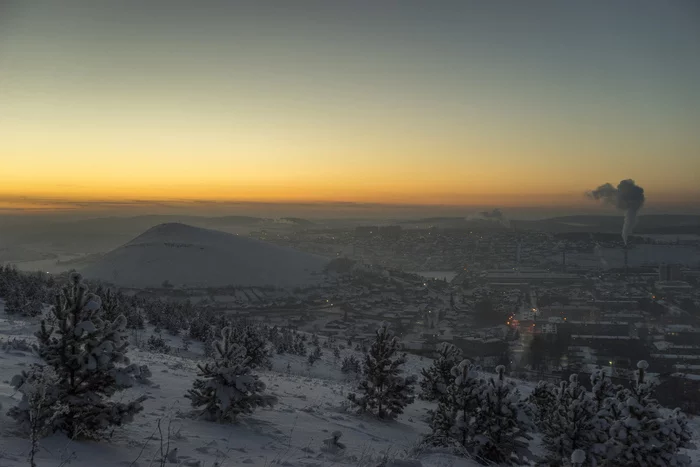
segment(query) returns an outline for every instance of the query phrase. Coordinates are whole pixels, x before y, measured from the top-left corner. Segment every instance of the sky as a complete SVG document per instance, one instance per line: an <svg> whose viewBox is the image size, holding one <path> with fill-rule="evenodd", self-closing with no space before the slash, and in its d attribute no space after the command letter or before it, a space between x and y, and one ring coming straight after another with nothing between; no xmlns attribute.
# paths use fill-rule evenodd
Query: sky
<svg viewBox="0 0 700 467"><path fill-rule="evenodd" d="M0 210L116 209L134 204L154 210L166 204L229 203L356 203L364 205L420 205L526 207L591 207L583 192L601 184L631 178L645 188L650 207L676 209L697 206L700 194L700 4L694 1L620 0L562 1L388 1L84 0L0 0Z"/></svg>

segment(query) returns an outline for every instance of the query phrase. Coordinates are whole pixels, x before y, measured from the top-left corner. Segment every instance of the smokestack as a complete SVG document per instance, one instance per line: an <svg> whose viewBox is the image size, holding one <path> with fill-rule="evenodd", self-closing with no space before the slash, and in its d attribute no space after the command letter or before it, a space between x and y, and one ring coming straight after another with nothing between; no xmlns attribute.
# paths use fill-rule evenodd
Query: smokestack
<svg viewBox="0 0 700 467"><path fill-rule="evenodd" d="M562 252L562 268L563 272L566 272L566 249L564 248Z"/></svg>
<svg viewBox="0 0 700 467"><path fill-rule="evenodd" d="M626 277L628 274L628 250L626 245L625 245L623 250L624 252L624 273Z"/></svg>
<svg viewBox="0 0 700 467"><path fill-rule="evenodd" d="M624 222L621 235L626 246L628 237L631 234L636 222L637 213L645 201L644 189L636 184L632 179L622 180L616 188L609 183L599 186L597 189L587 192L587 196L596 200L601 200L625 212L624 217Z"/></svg>

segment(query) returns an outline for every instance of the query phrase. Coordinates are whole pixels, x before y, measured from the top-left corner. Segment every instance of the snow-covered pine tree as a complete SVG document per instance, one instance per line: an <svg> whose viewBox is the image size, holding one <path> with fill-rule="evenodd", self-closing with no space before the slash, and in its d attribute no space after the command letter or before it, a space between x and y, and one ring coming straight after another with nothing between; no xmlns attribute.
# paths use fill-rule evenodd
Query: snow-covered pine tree
<svg viewBox="0 0 700 467"><path fill-rule="evenodd" d="M542 432L545 431L549 419L552 415L557 405L557 386L547 381L540 381L528 398L533 415L534 420Z"/></svg>
<svg viewBox="0 0 700 467"><path fill-rule="evenodd" d="M234 421L239 414L250 414L258 407L273 406L277 400L274 396L264 394L265 385L251 370L245 348L239 345L234 341L231 328L227 327L222 330L222 339L213 343L213 361L198 365L198 377L194 382L186 397L190 399L193 407L198 409L199 415L207 419L220 422Z"/></svg>
<svg viewBox="0 0 700 467"><path fill-rule="evenodd" d="M127 367L129 363L126 353L128 346L125 317L120 316L112 323L101 318L101 301L99 297L89 293L79 273L73 273L70 277L70 282L57 296L49 318L42 320L41 328L36 334L38 342L38 355L55 371L56 379L54 384L56 403L67 406L66 413L55 419L52 429L64 431L71 438L98 439L109 426L118 426L130 422L135 414L142 410L141 402L145 400L145 396L129 402L111 401L110 396L133 385L133 378ZM29 413L20 405L11 415L22 424L29 419ZM25 384L29 375L24 373L12 380L17 388Z"/></svg>
<svg viewBox="0 0 700 467"><path fill-rule="evenodd" d="M398 340L384 323L377 331L375 340L366 355L364 365L364 378L360 383L357 389L359 394L352 393L347 398L358 407L358 412L371 413L380 418L387 419L393 419L403 412L404 408L414 401L413 388L416 380L415 376L401 377L402 368L406 361L405 354L398 355L399 347Z"/></svg>
<svg viewBox="0 0 700 467"><path fill-rule="evenodd" d="M28 301L25 305L22 310L22 315L29 317L35 317L41 315L43 311L43 305L40 300L35 298Z"/></svg>
<svg viewBox="0 0 700 467"><path fill-rule="evenodd" d="M430 426L431 432L425 437L421 443L422 446L445 447L459 445L459 442L455 439L456 425L456 413L449 402L446 400L439 403L437 409L432 415Z"/></svg>
<svg viewBox="0 0 700 467"><path fill-rule="evenodd" d="M573 452L578 449L584 450L590 462L605 455L604 443L606 439L604 429L599 423L596 402L592 395L578 382L578 375L572 373L568 383L562 382L556 393L556 404L551 414L543 424L545 436L543 440L548 451L548 461L551 466L563 465L570 459Z"/></svg>
<svg viewBox="0 0 700 467"><path fill-rule="evenodd" d="M676 411L668 417L662 417L659 411L659 403L652 397L655 385L646 375L648 363L643 360L638 362L633 384L626 400L620 401L621 397L615 398L619 407L619 418L612 423L609 432L609 450L606 465L615 466L632 466L647 467L663 465L674 466L686 466L691 464L690 458L680 453L679 448L689 447L690 433L681 411Z"/></svg>
<svg viewBox="0 0 700 467"><path fill-rule="evenodd" d="M465 359L451 369L451 373L454 380L448 389L448 397L442 403L449 403L455 418L455 423L453 431L453 436L462 447L468 448L472 439L473 433L473 417L480 404L479 398L481 394L485 381L480 377L479 372L480 369L469 360Z"/></svg>
<svg viewBox="0 0 700 467"><path fill-rule="evenodd" d="M118 295L110 288L98 288L95 293L102 298L102 302L103 316L105 320L114 321L121 313L121 306Z"/></svg>
<svg viewBox="0 0 700 467"><path fill-rule="evenodd" d="M6 314L11 315L22 315L25 306L27 301L22 289L20 285L16 283L16 286L9 289L5 302L5 310Z"/></svg>
<svg viewBox="0 0 700 467"><path fill-rule="evenodd" d="M447 394L441 398L437 409L433 414L430 424L431 433L422 440L422 446L437 446L457 448L464 453L472 438L472 423L474 412L479 404L479 388L484 382L479 376L478 367L474 366L469 360L463 360L451 369L451 382L447 389Z"/></svg>
<svg viewBox="0 0 700 467"><path fill-rule="evenodd" d="M697 446L692 442L694 433L689 424L687 417L680 408L675 408L664 420L662 424L662 431L666 436L664 443L664 451L676 453L679 447L690 449L697 449ZM684 458L682 461L689 460ZM683 465L681 462L679 465Z"/></svg>
<svg viewBox="0 0 700 467"><path fill-rule="evenodd" d="M233 341L236 342L246 349L246 356L249 361L248 365L252 368L266 368L268 369L272 367L271 354L266 337L267 332L256 324L241 320L235 322L230 326Z"/></svg>
<svg viewBox="0 0 700 467"><path fill-rule="evenodd" d="M165 339L159 334L156 336L155 334L151 334L146 344L147 348L150 352L167 354L171 352L171 347L167 343Z"/></svg>
<svg viewBox="0 0 700 467"><path fill-rule="evenodd" d="M309 354L308 359L308 364L311 366L321 359L321 358L323 354L320 346L316 346L313 351Z"/></svg>
<svg viewBox="0 0 700 467"><path fill-rule="evenodd" d="M425 400L430 401L441 401L447 397L447 390L454 380L452 369L462 361L462 351L452 344L444 342L438 346L436 358L431 366L421 371L422 377L420 384L421 390L420 397Z"/></svg>
<svg viewBox="0 0 700 467"><path fill-rule="evenodd" d="M606 399L613 398L622 387L614 384L609 377L606 378L605 370L600 369L595 371L591 374L590 379L592 389L591 392L596 404L596 410L601 410L604 406Z"/></svg>
<svg viewBox="0 0 700 467"><path fill-rule="evenodd" d="M18 406L10 410L9 415L13 417L14 413L25 412L21 417L21 429L28 435L31 442L31 448L29 457L30 467L36 467L35 456L38 451L38 440L52 432L55 420L67 412L68 407L57 402L58 392L56 386L57 376L51 367L38 365L33 365L30 369L13 378L12 384L22 396L22 400Z"/></svg>
<svg viewBox="0 0 700 467"><path fill-rule="evenodd" d="M344 358L341 365L341 372L345 374L353 373L357 375L361 373L362 369L361 368L361 364L360 360L353 355Z"/></svg>
<svg viewBox="0 0 700 467"><path fill-rule="evenodd" d="M305 335L296 334L294 344L292 351L294 354L305 357L307 355L307 351L304 337Z"/></svg>
<svg viewBox="0 0 700 467"><path fill-rule="evenodd" d="M486 384L479 386L482 390L479 396L480 406L476 412L473 427L472 449L475 456L484 461L508 464L523 463L526 456L532 458L527 442L532 439L528 432L534 428L531 422L526 403L520 398L520 394L514 382L505 379L505 368L502 364L496 367L497 376L489 378Z"/></svg>

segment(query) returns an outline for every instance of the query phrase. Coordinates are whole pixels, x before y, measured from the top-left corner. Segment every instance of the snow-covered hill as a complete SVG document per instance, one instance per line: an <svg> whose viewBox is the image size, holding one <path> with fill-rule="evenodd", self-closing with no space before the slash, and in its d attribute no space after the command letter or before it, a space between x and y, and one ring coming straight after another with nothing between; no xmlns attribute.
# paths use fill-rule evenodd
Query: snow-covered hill
<svg viewBox="0 0 700 467"><path fill-rule="evenodd" d="M272 370L260 372L268 393L278 397L278 403L272 409L261 409L233 424L222 424L192 419L189 401L184 396L196 376L196 364L202 357L202 346L196 342L186 351L176 349L183 344L179 337L165 336L173 350L170 354L153 353L133 345L128 352L131 362L148 365L152 373L149 383L138 385L124 393L124 399L146 394L145 410L136 416L134 422L116 429L109 441L99 442L73 441L60 434L42 439L37 465L41 467L68 465L75 467L160 466L161 432L164 452L177 452L171 457L177 461L165 465L234 467L240 465L263 466L352 466L375 467L385 459L390 459L395 467L436 466L472 467L479 465L472 461L436 453L419 456L420 464L412 450L428 428L425 420L430 404L420 401L410 405L397 421L387 422L360 416L348 410L347 394L355 389L357 381L342 374L331 350L325 349L322 359L309 369L304 357L289 355L275 355ZM2 467L26 467L30 442L15 432L15 422L6 415L7 409L18 402L19 397L8 383L11 378L37 359L29 350L4 350L0 349L0 461ZM0 302L0 343L15 339L34 341L33 335L39 320L9 320ZM323 441L339 430L343 435L341 441L348 446L341 455L323 452ZM430 361L411 356L407 365L409 372L416 372ZM151 329L132 339L142 342L151 334ZM342 357L349 355L355 351L343 350Z"/></svg>
<svg viewBox="0 0 700 467"><path fill-rule="evenodd" d="M347 404L347 395L356 389L357 381L339 370L339 362L330 349L323 349L322 359L309 368L306 358L294 355L274 355L272 370L258 372L267 386L266 392L277 397L278 402L272 409L260 409L231 425L198 420L192 416L190 402L185 396L197 374L196 364L204 357L201 343L190 343L186 351L181 338L163 335L172 350L167 354L147 351L145 342L155 329L151 327L141 331L131 331L132 344L128 355L133 363L148 366L152 374L148 380L116 396L126 401L145 394L144 410L130 423L113 431L109 440L97 442L71 440L60 434L41 439L37 467L71 466L76 467L137 467L174 465L199 467L266 466L289 466L430 467L475 467L480 465L473 460L442 453L417 453L414 449L428 429L426 412L436 406L418 399L395 421L382 421L354 413ZM7 416L7 410L18 402L20 397L9 383L13 376L39 360L25 344L35 342L33 335L39 325L39 318L13 319L4 313L4 301L0 300L0 446L0 467L26 467L31 442L17 432L15 421ZM324 442L336 431L342 432L341 440L347 447L340 455L323 450ZM430 364L431 360L409 355L405 373L415 374ZM526 396L533 388L533 383L518 382L519 391ZM530 445L534 454L542 454L538 433ZM15 339L23 342L4 350L2 344ZM360 353L344 348L339 359ZM700 461L700 451L691 451L694 465ZM700 431L699 419L692 419L696 434ZM161 464L162 453L169 454Z"/></svg>
<svg viewBox="0 0 700 467"><path fill-rule="evenodd" d="M293 286L306 284L314 281L314 275L320 274L327 263L325 258L236 235L177 223L169 223L156 226L124 245L112 251L96 262L84 268L82 272L86 278L103 280L125 287L159 287L166 281L175 286L263 286L267 285L282 286Z"/></svg>

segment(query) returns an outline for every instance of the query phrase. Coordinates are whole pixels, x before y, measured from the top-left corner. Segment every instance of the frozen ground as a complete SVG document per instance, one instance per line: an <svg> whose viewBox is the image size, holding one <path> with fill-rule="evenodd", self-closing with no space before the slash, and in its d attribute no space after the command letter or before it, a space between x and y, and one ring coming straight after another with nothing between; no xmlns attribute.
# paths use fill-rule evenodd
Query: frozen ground
<svg viewBox="0 0 700 467"><path fill-rule="evenodd" d="M309 369L305 358L294 356L275 356L273 370L260 373L270 392L279 398L275 408L256 411L252 416L242 417L239 423L226 425L191 419L189 401L183 396L191 386L202 350L196 345L192 345L189 351L174 350L169 354L156 354L133 346L129 352L132 362L148 365L152 372L151 384L137 386L122 395L126 396L146 394L145 410L130 424L115 430L110 440L101 443L74 441L55 435L42 440L37 465L41 467L68 465L77 467L110 466L159 466L161 438L157 428L160 422L166 452L170 432L170 451L177 447L176 463L167 465L236 466L240 465L263 466L281 465L288 466L377 466L385 457L397 460L415 457L411 451L427 428L424 418L429 405L418 400L396 422L381 422L346 411L345 397L356 384L340 372L331 351L325 348L322 360ZM0 403L3 407L0 416L0 465L4 467L28 467L29 442L14 432L14 421L6 416L7 409L16 403L18 398L8 381L36 358L27 351L0 351ZM31 339L38 322L9 320L0 307L0 341L11 339ZM424 466L474 466L474 462L441 454L432 454L420 458ZM336 429L343 432L342 440L347 446L346 452L338 457L321 451L322 444ZM430 363L416 358L409 361L409 370L416 373L421 366ZM182 346L179 338L169 338L169 344L176 348ZM144 331L139 338L149 337L150 332Z"/></svg>
<svg viewBox="0 0 700 467"><path fill-rule="evenodd" d="M184 352L181 339L168 336L168 344L174 349L168 354L151 353L134 344L129 353L132 362L147 364L152 372L151 383L134 387L125 396L148 395L144 411L138 415L133 423L114 431L110 440L98 443L68 440L65 436L55 435L42 440L37 465L41 467L71 466L78 467L109 466L132 467L160 466L161 450L172 453L173 462L162 465L225 467L244 465L259 466L378 466L384 458L394 460L396 466L474 467L478 463L444 454L414 454L413 449L427 429L426 412L432 405L418 400L395 422L383 422L348 412L345 399L356 383L340 372L331 350L325 348L322 360L309 369L305 358L294 356L274 356L273 370L260 373L270 392L278 397L278 404L273 409L259 410L235 424L219 424L190 418L189 400L183 396L191 386L202 351L197 343ZM28 467L29 442L14 431L14 421L6 416L7 409L19 400L9 382L11 377L36 359L30 352L0 350L0 455L0 467ZM39 321L8 320L0 300L0 342L12 339L31 339ZM342 455L333 455L322 451L323 440L339 429L347 449ZM409 355L408 372L416 373L431 361ZM145 342L152 330L146 330L132 336L135 342ZM520 390L526 394L532 389L530 383L523 383ZM417 460L422 464L412 464L406 459ZM341 356L348 355L352 351L342 350ZM700 462L696 452L695 463Z"/></svg>

